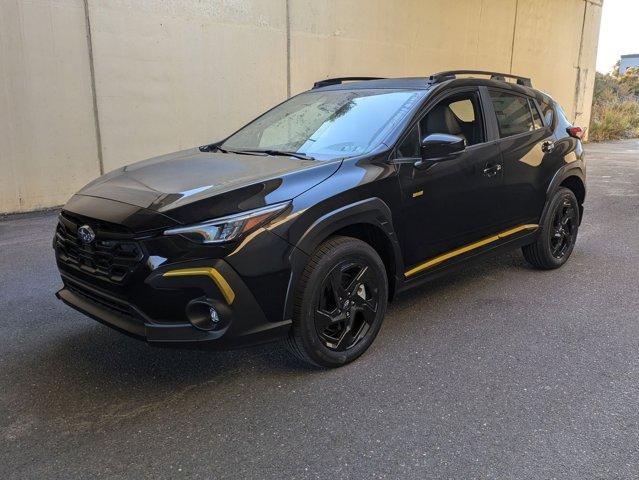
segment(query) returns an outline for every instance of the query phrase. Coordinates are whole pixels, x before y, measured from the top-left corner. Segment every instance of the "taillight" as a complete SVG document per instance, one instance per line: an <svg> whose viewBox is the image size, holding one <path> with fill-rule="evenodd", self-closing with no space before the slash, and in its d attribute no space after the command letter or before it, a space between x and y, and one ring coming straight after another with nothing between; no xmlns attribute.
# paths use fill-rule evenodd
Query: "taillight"
<svg viewBox="0 0 639 480"><path fill-rule="evenodd" d="M574 127L568 127L566 130L569 136L570 136L577 139L582 140L585 133L585 130L580 127L576 126L572 126Z"/></svg>

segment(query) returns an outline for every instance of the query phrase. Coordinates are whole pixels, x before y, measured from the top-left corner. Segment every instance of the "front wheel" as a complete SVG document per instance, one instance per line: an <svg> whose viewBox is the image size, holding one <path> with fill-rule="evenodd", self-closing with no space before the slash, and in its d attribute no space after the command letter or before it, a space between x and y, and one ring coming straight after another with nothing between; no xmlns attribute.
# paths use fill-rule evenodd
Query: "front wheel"
<svg viewBox="0 0 639 480"><path fill-rule="evenodd" d="M377 252L365 242L349 237L333 237L322 243L310 258L297 288L294 306L293 327L287 342L288 347L299 359L320 367L338 367L355 360L371 345L381 326L386 309L388 294L388 284L385 267Z"/></svg>
<svg viewBox="0 0 639 480"><path fill-rule="evenodd" d="M572 253L577 237L579 225L579 204L574 194L571 190L561 187L555 194L550 201L549 207L546 215L542 222L541 230L537 239L534 243L522 247L524 258L533 266L540 269L553 269L558 268L566 262Z"/></svg>

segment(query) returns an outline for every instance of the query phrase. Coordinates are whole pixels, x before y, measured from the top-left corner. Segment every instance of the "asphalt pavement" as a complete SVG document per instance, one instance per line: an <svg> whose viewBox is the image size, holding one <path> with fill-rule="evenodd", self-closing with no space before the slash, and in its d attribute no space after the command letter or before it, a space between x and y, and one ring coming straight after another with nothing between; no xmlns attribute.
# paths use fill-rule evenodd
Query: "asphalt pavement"
<svg viewBox="0 0 639 480"><path fill-rule="evenodd" d="M0 217L0 478L202 478L282 479L303 478L605 479L639 478L639 140L587 145L589 177L585 218L571 260L558 271L540 272L527 267L519 251L484 260L403 295L391 305L378 338L363 358L341 369L325 371L304 367L277 344L227 352L208 352L159 349L117 333L68 308L53 297L60 284L51 248L56 212Z"/></svg>

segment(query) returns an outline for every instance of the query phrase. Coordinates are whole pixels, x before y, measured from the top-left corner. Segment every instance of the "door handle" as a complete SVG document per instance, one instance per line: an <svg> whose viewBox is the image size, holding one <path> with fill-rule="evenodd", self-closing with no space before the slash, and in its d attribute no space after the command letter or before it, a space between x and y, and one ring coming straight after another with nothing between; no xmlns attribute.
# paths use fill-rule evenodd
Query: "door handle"
<svg viewBox="0 0 639 480"><path fill-rule="evenodd" d="M547 140L549 141L544 141L541 146L543 152L546 153L550 153L554 150L555 144L553 141L551 141Z"/></svg>
<svg viewBox="0 0 639 480"><path fill-rule="evenodd" d="M487 176L487 177L491 177L496 175L500 172L502 168L502 164L494 164L492 165L486 166L483 170L483 174Z"/></svg>

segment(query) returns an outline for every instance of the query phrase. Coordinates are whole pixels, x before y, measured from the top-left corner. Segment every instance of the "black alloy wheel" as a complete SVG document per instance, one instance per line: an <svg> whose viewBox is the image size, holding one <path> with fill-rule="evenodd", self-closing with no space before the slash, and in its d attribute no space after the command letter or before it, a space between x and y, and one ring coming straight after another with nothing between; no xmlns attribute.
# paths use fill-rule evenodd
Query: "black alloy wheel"
<svg viewBox="0 0 639 480"><path fill-rule="evenodd" d="M536 239L533 243L522 247L523 254L527 262L539 269L553 269L562 266L569 258L574 248L576 242L580 220L579 204L575 195L571 190L563 187L558 189L549 202Z"/></svg>
<svg viewBox="0 0 639 480"><path fill-rule="evenodd" d="M370 245L356 238L336 236L324 241L311 256L299 280L294 301L293 323L291 333L286 341L287 347L299 358L313 365L323 367L338 367L355 360L370 346L380 329L385 312L388 298L388 285L386 268L379 255Z"/></svg>
<svg viewBox="0 0 639 480"><path fill-rule="evenodd" d="M322 282L317 300L314 318L316 331L325 346L331 350L342 351L350 349L363 339L375 321L379 300L379 290L370 265L364 259L342 261L327 274Z"/></svg>
<svg viewBox="0 0 639 480"><path fill-rule="evenodd" d="M556 209L552 224L553 228L550 240L550 245L551 253L555 258L560 259L564 257L566 253L573 243L573 239L578 225L578 214L576 209L569 198L565 198L559 207Z"/></svg>

